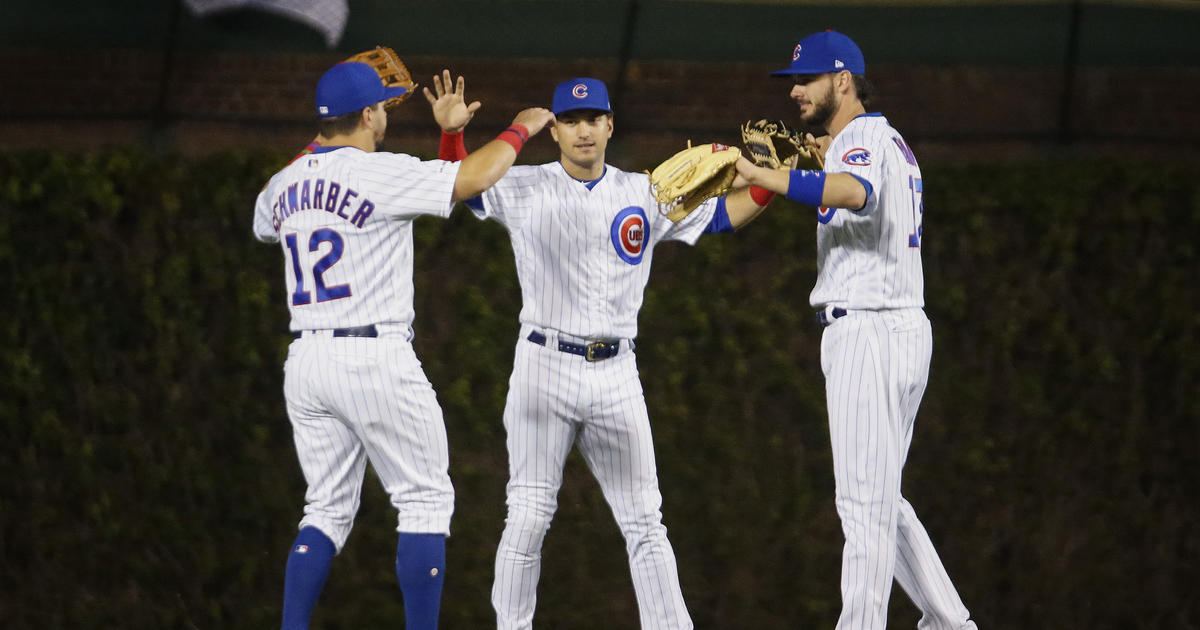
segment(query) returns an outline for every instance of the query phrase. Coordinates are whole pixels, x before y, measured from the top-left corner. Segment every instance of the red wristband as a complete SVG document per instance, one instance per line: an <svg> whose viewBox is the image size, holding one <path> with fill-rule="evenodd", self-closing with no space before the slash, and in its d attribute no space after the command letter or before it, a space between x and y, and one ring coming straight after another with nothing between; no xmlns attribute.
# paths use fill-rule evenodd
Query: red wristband
<svg viewBox="0 0 1200 630"><path fill-rule="evenodd" d="M443 131L441 137L438 155L439 159L453 162L460 161L466 157L467 153L465 145L463 132L452 134Z"/></svg>
<svg viewBox="0 0 1200 630"><path fill-rule="evenodd" d="M773 200L776 195L776 193L765 188L753 185L749 187L749 192L752 199L758 206L762 207L767 205Z"/></svg>
<svg viewBox="0 0 1200 630"><path fill-rule="evenodd" d="M508 127L508 130L513 130L519 134L523 143L529 139L529 131L527 127L521 124L514 123Z"/></svg>
<svg viewBox="0 0 1200 630"><path fill-rule="evenodd" d="M518 154L522 149L528 134L527 128L522 125L518 125L514 124L509 127L499 134L496 139L510 144Z"/></svg>

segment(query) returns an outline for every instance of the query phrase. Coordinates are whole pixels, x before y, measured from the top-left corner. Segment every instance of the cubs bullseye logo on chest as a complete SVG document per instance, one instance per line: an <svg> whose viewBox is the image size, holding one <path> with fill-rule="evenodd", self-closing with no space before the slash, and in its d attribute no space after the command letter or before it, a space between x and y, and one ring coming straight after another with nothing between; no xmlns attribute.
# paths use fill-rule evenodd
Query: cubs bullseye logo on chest
<svg viewBox="0 0 1200 630"><path fill-rule="evenodd" d="M611 240L617 255L628 264L635 265L641 263L648 235L648 222L644 210L636 206L631 206L620 211L613 220L611 227Z"/></svg>

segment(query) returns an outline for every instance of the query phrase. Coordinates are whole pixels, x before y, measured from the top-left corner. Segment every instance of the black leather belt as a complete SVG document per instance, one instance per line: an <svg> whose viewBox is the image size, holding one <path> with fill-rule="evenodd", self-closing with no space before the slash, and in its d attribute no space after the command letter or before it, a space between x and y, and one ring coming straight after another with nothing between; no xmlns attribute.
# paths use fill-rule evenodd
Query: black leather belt
<svg viewBox="0 0 1200 630"><path fill-rule="evenodd" d="M599 341L594 341L584 344L558 340L558 350L564 352L582 356L588 361L594 362L613 357L619 353L620 341L607 342ZM546 346L547 336L538 331L532 331L526 339L538 345Z"/></svg>
<svg viewBox="0 0 1200 630"><path fill-rule="evenodd" d="M814 313L819 324L823 326L827 326L831 324L833 320L843 317L847 315L846 309L839 307L835 307L828 313L823 309Z"/></svg>
<svg viewBox="0 0 1200 630"><path fill-rule="evenodd" d="M378 331L374 325L356 327L332 329L332 337L360 337L373 338L378 337ZM301 338L303 331L292 331L293 340Z"/></svg>

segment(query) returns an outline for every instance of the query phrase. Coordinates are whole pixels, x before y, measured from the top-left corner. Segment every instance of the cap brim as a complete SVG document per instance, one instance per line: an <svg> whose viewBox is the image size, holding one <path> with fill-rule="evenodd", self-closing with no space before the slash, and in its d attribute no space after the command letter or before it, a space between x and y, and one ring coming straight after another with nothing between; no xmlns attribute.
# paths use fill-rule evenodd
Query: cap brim
<svg viewBox="0 0 1200 630"><path fill-rule="evenodd" d="M557 116L564 113L575 111L587 110L592 111L611 114L612 110L610 109L598 107L594 105L581 105L577 106L572 106L557 110L552 113Z"/></svg>
<svg viewBox="0 0 1200 630"><path fill-rule="evenodd" d="M837 71L824 68L812 67L804 68L792 67L775 71L770 73L770 76L777 77L791 76L794 75L822 74Z"/></svg>
<svg viewBox="0 0 1200 630"><path fill-rule="evenodd" d="M400 96L404 94L409 90L405 87L385 87L384 92L385 100Z"/></svg>

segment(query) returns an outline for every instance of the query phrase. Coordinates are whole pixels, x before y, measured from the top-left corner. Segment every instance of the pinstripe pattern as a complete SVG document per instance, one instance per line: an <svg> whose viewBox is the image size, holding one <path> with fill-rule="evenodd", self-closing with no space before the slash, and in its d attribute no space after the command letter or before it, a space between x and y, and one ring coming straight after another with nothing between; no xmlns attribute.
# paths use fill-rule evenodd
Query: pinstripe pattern
<svg viewBox="0 0 1200 630"><path fill-rule="evenodd" d="M360 501L361 487L368 460L374 467L398 513L397 532L448 534L454 496L448 472L447 440L441 409L411 345L413 312L412 221L420 215L449 216L458 163L419 160L409 155L362 151L352 147L328 147L295 160L272 178L256 200L253 230L259 240L281 243L292 331L308 331L291 344L285 367L285 396L300 464L308 486L301 527L314 526L331 539L339 553L351 530ZM376 325L379 338L332 337L331 329Z"/></svg>
<svg viewBox="0 0 1200 630"><path fill-rule="evenodd" d="M292 342L285 366L285 396L302 469L308 486L304 515L299 527L313 526L326 533L340 552L348 537L359 502L366 462L370 460L398 514L397 532L448 534L453 505L453 490L448 473L448 445L442 415L434 393L408 341L396 338L328 338L313 336Z"/></svg>
<svg viewBox="0 0 1200 630"><path fill-rule="evenodd" d="M569 176L557 161L539 166L514 166L499 182L483 194L483 210L472 209L481 218L492 218L503 224L510 233L523 299L520 321L588 338L635 338L637 334L637 315L649 277L654 248L661 242L674 239L693 245L713 216L717 200L709 200L680 223L673 223L660 214L650 191L646 173L628 173L611 166L592 190ZM641 261L632 265L616 255L611 234L612 222L623 209L641 207L648 222Z"/></svg>
<svg viewBox="0 0 1200 630"><path fill-rule="evenodd" d="M911 181L922 181L919 166L909 163L901 149L903 138L882 116L858 116L833 139L827 153L826 172L846 172L867 179L875 190L864 209L854 212L837 208L827 223L820 223L817 228L818 278L809 299L814 306L833 304L851 309L909 308L923 306L924 281L919 247L910 246L909 238L920 226L920 194L910 187ZM853 158L855 148L869 151L869 166Z"/></svg>
<svg viewBox="0 0 1200 630"><path fill-rule="evenodd" d="M674 553L662 523L661 502L650 424L632 345L655 245L669 239L694 244L715 211L713 200L677 225L657 213L645 175L626 173L610 166L592 189L569 177L557 162L533 167L515 167L485 195L477 216L499 220L510 232L524 302L520 317L522 323L504 415L510 463L506 524L497 552L492 598L500 630L532 629L543 541L556 509L566 456L576 445L598 482L625 539L642 629L689 629L693 627L682 596ZM571 341L621 339L621 351L613 358L596 362L556 350L559 336ZM640 207L645 221L640 247L619 251L620 236L635 233L617 228ZM549 336L544 346L526 340L533 329Z"/></svg>
<svg viewBox="0 0 1200 630"><path fill-rule="evenodd" d="M410 326L414 318L412 273L413 267L412 220L421 215L448 217L454 205L450 201L459 163L436 161L423 162L409 155L380 152L367 153L351 146L301 157L275 175L256 200L254 234L262 241L281 242L292 330L323 329L388 323ZM341 257L321 275L325 287L347 286L351 296L319 302L315 295L309 304L295 305L292 297L297 288L297 268L306 291L315 291L314 266L329 253L331 245L323 241L317 251L308 251L312 233L322 228L334 231L344 243ZM337 213L353 218L365 200L373 203L373 209L360 227ZM337 183L338 198L324 207L319 205L314 192L319 181L323 199L328 202L333 183ZM294 254L283 241L293 234L298 246ZM311 192L306 205L302 193L306 181ZM296 186L294 210L289 191Z"/></svg>
<svg viewBox="0 0 1200 630"><path fill-rule="evenodd" d="M832 321L822 336L821 360L825 377L835 481L835 500L845 538L841 582L843 606L837 630L880 630L885 628L893 578L923 613L919 629L954 630L975 628L914 509L901 495L901 475L910 445L916 414L926 387L932 348L932 331L923 310L923 283L920 259L919 203L920 171L902 139L881 116L859 116L834 139L829 150L828 172L849 172L869 180L874 190L865 208L857 212L841 210L822 213L818 233L818 280L810 299L817 308L836 306L848 309L848 314Z"/></svg>

